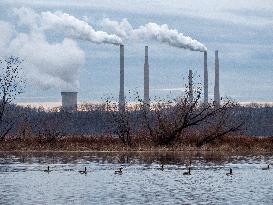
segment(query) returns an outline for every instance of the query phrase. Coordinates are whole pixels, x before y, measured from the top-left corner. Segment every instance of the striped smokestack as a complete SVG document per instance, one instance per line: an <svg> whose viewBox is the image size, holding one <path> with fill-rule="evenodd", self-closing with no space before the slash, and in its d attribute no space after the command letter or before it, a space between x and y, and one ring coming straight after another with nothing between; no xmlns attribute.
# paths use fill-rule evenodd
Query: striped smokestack
<svg viewBox="0 0 273 205"><path fill-rule="evenodd" d="M148 46L145 46L145 55L144 72L144 107L147 109L149 109L150 104L149 93L149 71L148 54Z"/></svg>
<svg viewBox="0 0 273 205"><path fill-rule="evenodd" d="M204 104L207 105L208 103L208 76L207 61L207 51L204 51Z"/></svg>
<svg viewBox="0 0 273 205"><path fill-rule="evenodd" d="M215 79L214 94L214 102L216 106L219 106L220 104L220 97L219 82L219 65L218 50L216 50L215 53Z"/></svg>
<svg viewBox="0 0 273 205"><path fill-rule="evenodd" d="M193 76L191 68L189 71L189 77L188 75L189 81L189 94L188 92L189 98L189 102L192 103L193 101L193 81L192 80Z"/></svg>
<svg viewBox="0 0 273 205"><path fill-rule="evenodd" d="M119 100L119 109L120 111L124 111L125 109L125 104L124 87L124 45L120 45L120 83Z"/></svg>

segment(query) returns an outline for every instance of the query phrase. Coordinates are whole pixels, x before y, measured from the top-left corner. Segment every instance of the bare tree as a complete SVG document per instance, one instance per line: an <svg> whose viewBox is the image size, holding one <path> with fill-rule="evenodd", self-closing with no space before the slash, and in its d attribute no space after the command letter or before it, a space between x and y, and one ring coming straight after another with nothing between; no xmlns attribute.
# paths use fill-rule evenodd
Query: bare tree
<svg viewBox="0 0 273 205"><path fill-rule="evenodd" d="M65 131L64 133L63 127L65 122L63 121L61 121L61 117L55 115L59 113L52 113L52 115L48 117L49 116L45 116L45 118L41 120L37 126L38 128L38 141L41 143L53 143L60 138L65 136Z"/></svg>
<svg viewBox="0 0 273 205"><path fill-rule="evenodd" d="M21 65L22 61L17 57L12 56L5 59L0 59L1 68L0 79L0 134L0 140L3 140L8 133L10 132L13 127L15 123L14 116L11 117L8 113L12 108L11 104L19 94L21 94L24 87L25 82L21 75L21 71L22 69Z"/></svg>
<svg viewBox="0 0 273 205"><path fill-rule="evenodd" d="M159 101L152 105L150 113L144 110L144 124L154 142L159 145L167 145L174 144L178 138L182 136L185 131L192 130L199 130L203 135L197 143L197 146L201 146L205 144L213 141L229 133L237 131L244 125L243 121L237 120L234 121L234 108L238 105L230 100L223 102L221 106L216 106L212 103L205 106L200 100L201 96L201 90L197 89L193 100L189 100L189 94L179 99L166 101Z"/></svg>
<svg viewBox="0 0 273 205"><path fill-rule="evenodd" d="M128 108L127 103L125 103L125 109L123 110L119 110L118 107L119 107L117 103L111 102L108 98L106 101L106 108L107 110L110 114L110 123L112 128L112 132L116 135L117 135L124 145L128 146L132 146L132 131L131 126L132 128L130 117L130 111Z"/></svg>
<svg viewBox="0 0 273 205"><path fill-rule="evenodd" d="M245 122L246 122L243 116L239 114L238 113L238 105L230 100L227 100L221 105L211 109L216 111L207 120L203 122L202 134L196 144L197 147L200 147L206 144L215 142L216 141L220 139L225 135L235 133L244 129Z"/></svg>

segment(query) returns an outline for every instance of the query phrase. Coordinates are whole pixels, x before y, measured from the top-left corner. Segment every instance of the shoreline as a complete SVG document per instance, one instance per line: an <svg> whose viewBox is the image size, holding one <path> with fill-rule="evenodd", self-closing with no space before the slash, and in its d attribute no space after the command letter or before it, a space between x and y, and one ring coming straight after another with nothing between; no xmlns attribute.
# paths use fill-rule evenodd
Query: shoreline
<svg viewBox="0 0 273 205"><path fill-rule="evenodd" d="M176 142L171 145L156 145L151 139L143 137L135 137L132 146L127 146L123 144L119 138L117 138L106 136L66 136L48 141L48 138L38 138L34 136L32 137L12 139L11 138L0 141L0 153L4 154L7 153L42 153L72 153L81 153L85 154L92 153L106 153L137 154L162 153L193 154L233 155L248 154L252 155L263 154L273 154L273 137L261 137L239 136L227 136L213 143L207 144L201 147L196 147L197 138L189 137Z"/></svg>
<svg viewBox="0 0 273 205"><path fill-rule="evenodd" d="M12 155L37 154L110 154L108 155L115 154L132 154L139 155L144 154L142 155L149 154L167 154L190 155L214 155L225 156L223 155L230 156L243 156L250 155L254 156L265 155L273 155L273 151L231 151L231 152L215 150L201 150L195 149L197 150L138 150L85 150L33 150L0 150L0 155L6 154L8 155Z"/></svg>

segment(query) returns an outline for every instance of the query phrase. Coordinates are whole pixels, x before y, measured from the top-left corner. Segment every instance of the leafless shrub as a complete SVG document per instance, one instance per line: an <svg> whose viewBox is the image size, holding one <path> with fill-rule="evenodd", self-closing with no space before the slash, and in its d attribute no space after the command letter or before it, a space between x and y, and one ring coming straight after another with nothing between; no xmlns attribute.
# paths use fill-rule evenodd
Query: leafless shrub
<svg viewBox="0 0 273 205"><path fill-rule="evenodd" d="M40 143L51 143L55 142L60 138L65 136L66 132L65 128L67 127L67 123L69 122L71 118L70 113L55 112L45 111L41 111L39 121L36 122L34 126L34 131L37 138Z"/></svg>
<svg viewBox="0 0 273 205"><path fill-rule="evenodd" d="M16 139L21 140L19 141L26 140L27 138L31 138L33 133L32 132L32 126L28 120L26 116L24 116L21 121L17 124L16 131Z"/></svg>
<svg viewBox="0 0 273 205"><path fill-rule="evenodd" d="M244 122L234 118L235 116L233 111L237 104L228 99L223 102L221 106L216 106L212 103L207 105L202 104L201 99L201 90L196 89L193 101L189 101L189 96L187 95L175 100L163 101L159 101L152 105L150 113L144 110L144 126L155 143L159 145L170 145L175 144L179 138L183 137L185 133L194 135L198 131L201 135L196 145L199 147L212 142L227 134L238 131L243 126Z"/></svg>
<svg viewBox="0 0 273 205"><path fill-rule="evenodd" d="M132 132L130 120L130 110L128 110L127 102L124 110L119 110L118 107L118 103L110 101L110 99L107 99L106 102L108 112L110 112L110 120L109 118L112 127L111 131L116 135L117 135L124 145L128 146L132 146Z"/></svg>
<svg viewBox="0 0 273 205"><path fill-rule="evenodd" d="M22 68L21 66L21 62L22 62L18 57L14 57L12 56L5 59L0 59L1 68L0 75L0 131L0 141L5 139L5 136L11 131L15 124L15 119L19 116L14 113L12 109L15 107L11 105L11 104L17 96L17 95L21 94L24 87L25 82L21 75Z"/></svg>
<svg viewBox="0 0 273 205"><path fill-rule="evenodd" d="M50 122L45 122L40 128L39 132L38 133L38 141L41 143L51 143L57 140L59 137L64 136L62 132L54 127L54 123Z"/></svg>

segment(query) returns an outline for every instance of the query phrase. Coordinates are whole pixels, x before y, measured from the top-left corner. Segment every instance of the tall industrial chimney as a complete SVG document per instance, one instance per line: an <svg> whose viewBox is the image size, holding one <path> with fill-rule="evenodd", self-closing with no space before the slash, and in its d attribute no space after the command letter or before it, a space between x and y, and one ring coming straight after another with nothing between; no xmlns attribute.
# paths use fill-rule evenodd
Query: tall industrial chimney
<svg viewBox="0 0 273 205"><path fill-rule="evenodd" d="M76 112L77 110L77 92L61 92L62 100L62 110L66 112L73 113L71 112Z"/></svg>
<svg viewBox="0 0 273 205"><path fill-rule="evenodd" d="M119 111L124 111L125 109L125 104L124 87L124 45L120 45L120 83L119 100Z"/></svg>
<svg viewBox="0 0 273 205"><path fill-rule="evenodd" d="M149 92L149 71L148 54L148 46L145 46L145 55L144 72L144 107L147 109L149 109L150 105Z"/></svg>
<svg viewBox="0 0 273 205"><path fill-rule="evenodd" d="M208 103L208 76L207 61L207 51L205 51L204 54L204 105L207 105Z"/></svg>
<svg viewBox="0 0 273 205"><path fill-rule="evenodd" d="M220 97L219 82L219 65L218 50L216 50L215 53L215 79L214 94L214 102L216 106L219 106L220 104Z"/></svg>
<svg viewBox="0 0 273 205"><path fill-rule="evenodd" d="M189 77L188 75L189 81L189 94L188 92L189 98L189 102L192 103L193 101L193 81L192 80L193 76L191 68L189 71Z"/></svg>

